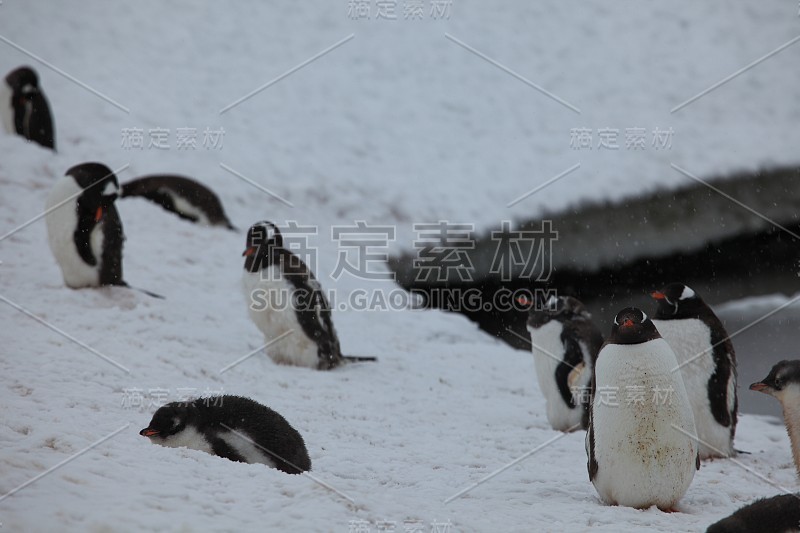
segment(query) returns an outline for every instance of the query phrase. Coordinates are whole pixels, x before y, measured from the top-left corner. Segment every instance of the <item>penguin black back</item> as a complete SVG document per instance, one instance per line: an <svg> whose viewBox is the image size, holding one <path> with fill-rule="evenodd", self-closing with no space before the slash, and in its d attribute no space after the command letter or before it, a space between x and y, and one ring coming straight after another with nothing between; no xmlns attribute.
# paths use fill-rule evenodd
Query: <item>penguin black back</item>
<svg viewBox="0 0 800 533"><path fill-rule="evenodd" d="M55 150L55 138L52 117L48 102L39 86L39 81L36 73L31 67L23 66L12 71L6 76L5 81L11 91L12 99L10 104L13 112L13 125L16 133L47 148Z"/></svg>
<svg viewBox="0 0 800 533"><path fill-rule="evenodd" d="M122 187L122 198L136 196L145 198L161 206L166 210L174 213L181 218L197 223L204 222L210 225L218 225L234 230L236 229L229 220L219 198L212 190L195 180L183 176L167 174L163 175L152 175L140 177L124 183Z"/></svg>
<svg viewBox="0 0 800 533"><path fill-rule="evenodd" d="M302 436L277 412L249 398L231 395L226 395L208 398L199 398L189 402L174 402L158 408L147 428L140 431L140 435L146 436L156 443L170 446L170 441L179 439L182 433L193 430L202 435L210 447L210 453L238 462L267 462L248 460L239 450L238 444L253 443L269 462L278 469L291 474L298 474L311 469L311 462Z"/></svg>
<svg viewBox="0 0 800 533"><path fill-rule="evenodd" d="M669 284L659 291L655 291L650 295L658 302L654 319L663 321L693 319L701 320L709 329L710 337L708 344L713 360L713 370L706 385L712 415L718 424L730 428L730 438L732 442L735 433L738 414L738 397L735 393L737 376L735 350L723 324L713 311L696 292L685 284L676 282ZM732 409L728 397L733 390ZM696 356L701 354L690 354Z"/></svg>
<svg viewBox="0 0 800 533"><path fill-rule="evenodd" d="M782 533L800 531L800 494L784 494L769 498L761 499L738 510L728 517L717 522L708 527L707 533L749 533L753 532L766 533Z"/></svg>

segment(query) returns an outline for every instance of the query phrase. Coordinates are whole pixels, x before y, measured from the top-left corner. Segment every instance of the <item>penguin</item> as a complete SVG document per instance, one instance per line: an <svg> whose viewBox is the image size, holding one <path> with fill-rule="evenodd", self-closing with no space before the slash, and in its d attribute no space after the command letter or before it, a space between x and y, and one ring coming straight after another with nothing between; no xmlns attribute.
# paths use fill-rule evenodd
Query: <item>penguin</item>
<svg viewBox="0 0 800 533"><path fill-rule="evenodd" d="M629 307L621 310L616 316L609 336L599 353L594 369L595 390L586 441L589 478L604 503L644 509L654 505L665 511L671 511L688 489L699 463L692 410L680 372L672 372L677 363L674 353L660 335L650 318L641 310Z"/></svg>
<svg viewBox="0 0 800 533"><path fill-rule="evenodd" d="M793 459L799 476L800 474L800 360L784 360L774 365L765 379L750 385L750 390L761 392L775 397L782 405L784 419L791 444Z"/></svg>
<svg viewBox="0 0 800 533"><path fill-rule="evenodd" d="M732 343L720 320L696 292L682 283L672 283L650 295L658 302L653 322L661 335L675 352L694 413L701 459L735 456L736 452L733 444L737 422L738 403L736 358Z"/></svg>
<svg viewBox="0 0 800 533"><path fill-rule="evenodd" d="M246 242L243 283L250 318L264 335L268 344L267 353L274 362L323 370L330 370L346 362L363 361L376 361L374 357L342 356L339 340L332 322L330 305L311 269L300 258L284 247L283 238L278 228L270 221L261 221L254 224L248 231ZM280 336L286 336L275 343L269 343Z"/></svg>
<svg viewBox="0 0 800 533"><path fill-rule="evenodd" d="M311 463L304 440L298 431L293 428L285 418L273 410L251 399L232 395L224 395L196 399L189 402L173 402L160 407L154 414L148 426L140 431L140 435L147 437L154 443L169 447L184 447L202 451L238 462L260 463L290 474L298 474L311 470Z"/></svg>
<svg viewBox="0 0 800 533"><path fill-rule="evenodd" d="M137 178L122 184L121 198L140 196L161 205L165 210L173 212L181 218L200 224L212 226L221 226L236 231L235 227L229 220L217 195L210 189L195 180L183 176L167 174L163 175L150 175Z"/></svg>
<svg viewBox="0 0 800 533"><path fill-rule="evenodd" d="M55 137L52 117L49 105L44 93L40 88L37 74L31 67L23 66L12 71L5 77L0 98L0 115L6 130L10 133L15 133L39 144L55 151Z"/></svg>
<svg viewBox="0 0 800 533"><path fill-rule="evenodd" d="M570 296L551 296L540 308L530 307L527 328L530 333L532 350L539 386L545 398L548 420L553 429L560 431L569 431L588 427L588 414L591 401L591 379L593 366L603 341L602 333L591 320L591 316L580 301ZM518 303L531 304L523 296Z"/></svg>
<svg viewBox="0 0 800 533"><path fill-rule="evenodd" d="M713 524L707 528L707 533L749 533L753 532L766 533L779 533L800 532L800 494L784 494L768 498L760 499L738 510L731 515Z"/></svg>
<svg viewBox="0 0 800 533"><path fill-rule="evenodd" d="M116 175L106 166L100 163L91 162L73 166L55 183L46 201L46 223L50 248L59 265L66 285L74 289L89 287L110 286L131 287L123 280L122 265L122 253L124 238L123 228L115 203L120 191ZM136 288L153 297L161 296Z"/></svg>

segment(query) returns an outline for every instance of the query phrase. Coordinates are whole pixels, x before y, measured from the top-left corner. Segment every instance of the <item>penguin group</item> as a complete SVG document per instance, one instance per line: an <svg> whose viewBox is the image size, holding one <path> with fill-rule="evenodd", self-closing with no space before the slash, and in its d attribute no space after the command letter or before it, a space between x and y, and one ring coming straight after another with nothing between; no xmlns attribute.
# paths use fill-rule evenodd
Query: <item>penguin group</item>
<svg viewBox="0 0 800 533"><path fill-rule="evenodd" d="M523 298L535 370L549 426L565 433L584 429L588 478L605 504L673 511L686 493L702 460L735 457L734 441L738 414L736 355L730 338L718 317L694 290L682 283L672 283L651 293L655 306L652 317L640 308L624 307L616 315L605 338L582 302L575 297L560 295L536 301ZM47 198L45 216L49 245L69 289L112 286L131 288L123 276L123 224L115 203L124 198L141 197L190 222L236 230L215 193L194 179L175 174L146 175L123 183L104 163L88 162L72 166L56 181ZM331 304L312 269L286 246L278 224L264 220L251 224L244 241L242 287L249 317L265 340L265 352L275 363L328 371L353 363L377 361L376 357L344 355L333 321ZM167 404L158 408L140 435L161 446L191 448L237 462L261 464L293 475L311 471L311 460L302 435L280 414L250 398L226 395ZM50 108L34 69L22 66L5 76L0 114L7 131L55 151L55 132ZM781 402L797 471L800 475L800 361L783 361L749 389L771 395ZM798 523L797 495L784 495L751 504L710 527L709 531L749 531L768 512L787 523ZM161 298L158 294L138 289L151 296Z"/></svg>
<svg viewBox="0 0 800 533"><path fill-rule="evenodd" d="M650 294L657 303L651 319L642 309L624 308L618 312L605 340L581 301L571 296L553 296L542 302L519 301L528 306L527 323L538 381L545 400L548 421L553 429L561 431L587 429L586 444L588 474L602 501L609 504L646 508L654 505L663 510L672 511L688 488L701 459L733 457L736 452L733 446L737 418L736 361L732 343L720 320L696 292L683 283L672 283Z"/></svg>

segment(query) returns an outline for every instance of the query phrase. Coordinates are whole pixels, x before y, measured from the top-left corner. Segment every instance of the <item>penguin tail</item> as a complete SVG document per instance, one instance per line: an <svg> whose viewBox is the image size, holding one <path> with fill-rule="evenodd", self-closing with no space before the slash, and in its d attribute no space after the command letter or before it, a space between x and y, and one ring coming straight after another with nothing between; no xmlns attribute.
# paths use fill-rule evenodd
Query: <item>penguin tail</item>
<svg viewBox="0 0 800 533"><path fill-rule="evenodd" d="M342 359L348 362L377 362L377 357L367 356L352 356L342 355Z"/></svg>
<svg viewBox="0 0 800 533"><path fill-rule="evenodd" d="M154 298L160 299L164 299L166 298L162 295L137 287L132 286L127 284L123 285L128 288L142 293Z"/></svg>

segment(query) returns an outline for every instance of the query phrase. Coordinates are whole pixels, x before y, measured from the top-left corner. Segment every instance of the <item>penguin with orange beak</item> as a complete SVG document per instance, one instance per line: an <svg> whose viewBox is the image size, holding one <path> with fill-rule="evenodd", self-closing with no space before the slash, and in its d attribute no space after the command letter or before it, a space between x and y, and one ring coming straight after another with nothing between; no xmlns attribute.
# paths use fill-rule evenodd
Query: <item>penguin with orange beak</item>
<svg viewBox="0 0 800 533"><path fill-rule="evenodd" d="M246 241L243 281L243 287L250 317L264 336L267 353L275 363L306 367L321 370L331 370L346 362L375 361L374 357L342 356L339 340L332 322L330 304L314 274L302 259L285 247L282 234L276 225L268 221L259 221L249 228Z"/></svg>
<svg viewBox="0 0 800 533"><path fill-rule="evenodd" d="M720 457L729 457L735 455L734 442L738 411L736 357L733 345L723 324L713 311L694 290L682 283L672 283L650 295L658 303L652 322L675 353L692 406L696 425L701 459Z"/></svg>
<svg viewBox="0 0 800 533"><path fill-rule="evenodd" d="M750 390L764 393L774 397L781 403L786 427L790 438L793 457L798 472L800 476L800 360L783 360L775 365L764 379L750 385Z"/></svg>
<svg viewBox="0 0 800 533"><path fill-rule="evenodd" d="M65 284L72 288L107 286L127 286L122 274L122 252L124 237L122 225L115 203L119 193L119 185L116 175L104 164L91 162L73 166L53 187L46 201L46 222L50 248L61 269Z"/></svg>

